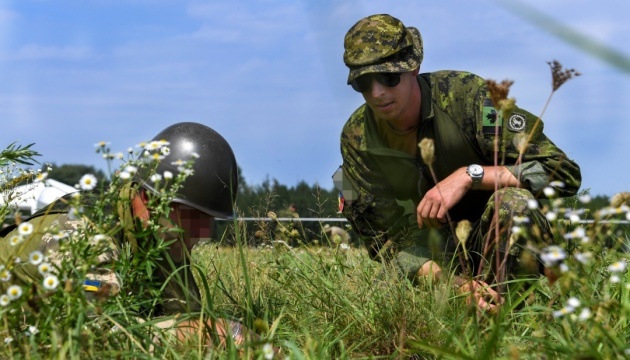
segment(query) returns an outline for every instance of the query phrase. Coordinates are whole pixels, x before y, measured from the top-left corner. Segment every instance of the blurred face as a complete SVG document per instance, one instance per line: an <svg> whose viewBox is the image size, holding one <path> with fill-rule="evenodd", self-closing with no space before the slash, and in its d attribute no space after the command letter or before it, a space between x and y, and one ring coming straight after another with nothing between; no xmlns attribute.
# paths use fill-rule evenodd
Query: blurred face
<svg viewBox="0 0 630 360"><path fill-rule="evenodd" d="M176 240L170 246L170 251L171 259L177 263L181 263L185 257L186 253L190 251L195 244L202 240L209 239L212 235L212 231L215 218L191 207L177 203L170 203L171 210L168 218L163 217L157 221L163 230L161 234L164 241ZM146 225L150 218L150 213L146 206L149 194L143 189L132 199L132 209L134 216L138 218Z"/></svg>
<svg viewBox="0 0 630 360"><path fill-rule="evenodd" d="M400 81L393 81L390 74L389 78L381 76L385 74L367 74L360 77L357 81L366 84L371 84L368 86L362 86L360 90L367 104L372 110L377 118L395 123L398 120L413 112L419 103L419 86L416 79L418 70L410 72L400 73Z"/></svg>
<svg viewBox="0 0 630 360"><path fill-rule="evenodd" d="M169 215L170 222L167 226L172 228L174 224L183 230L183 233L170 233L169 238L174 234L174 238L184 240L182 241L175 241L170 247L170 253L171 257L174 262L180 262L184 259L185 253L182 245L185 244L187 251L190 251L194 245L200 241L209 239L212 235L212 230L215 218L191 207L177 203L171 203L171 211Z"/></svg>

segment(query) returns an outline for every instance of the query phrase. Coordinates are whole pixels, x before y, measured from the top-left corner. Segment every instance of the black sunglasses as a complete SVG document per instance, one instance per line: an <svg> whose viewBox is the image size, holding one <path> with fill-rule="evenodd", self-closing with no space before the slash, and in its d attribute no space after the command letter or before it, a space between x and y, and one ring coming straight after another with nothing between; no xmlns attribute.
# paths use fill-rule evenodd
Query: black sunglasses
<svg viewBox="0 0 630 360"><path fill-rule="evenodd" d="M397 86L400 82L401 77L401 73L369 73L361 76L351 81L350 84L355 91L362 93L370 90L373 78L382 85L389 87L393 87Z"/></svg>

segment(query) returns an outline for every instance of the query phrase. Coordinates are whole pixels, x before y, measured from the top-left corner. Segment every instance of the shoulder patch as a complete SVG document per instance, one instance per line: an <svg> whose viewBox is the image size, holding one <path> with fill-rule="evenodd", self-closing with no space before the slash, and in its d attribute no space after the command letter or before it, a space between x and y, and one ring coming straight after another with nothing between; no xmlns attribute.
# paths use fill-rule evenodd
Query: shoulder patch
<svg viewBox="0 0 630 360"><path fill-rule="evenodd" d="M521 132L525 129L526 125L526 120L524 116L519 114L514 114L509 118L507 126L508 130L509 130L513 132Z"/></svg>
<svg viewBox="0 0 630 360"><path fill-rule="evenodd" d="M489 134L494 135L498 126L498 134L501 134L502 128L502 122L503 120L492 104L491 100L487 98L484 102L482 118L482 128L483 134Z"/></svg>

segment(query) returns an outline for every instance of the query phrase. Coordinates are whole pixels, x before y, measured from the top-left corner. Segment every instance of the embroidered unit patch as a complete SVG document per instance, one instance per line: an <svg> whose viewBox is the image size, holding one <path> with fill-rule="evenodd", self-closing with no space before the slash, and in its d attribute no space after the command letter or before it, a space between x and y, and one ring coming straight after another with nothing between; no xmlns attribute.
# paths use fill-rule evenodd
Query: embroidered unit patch
<svg viewBox="0 0 630 360"><path fill-rule="evenodd" d="M509 130L513 132L521 132L525 129L526 125L526 120L524 116L519 114L514 114L509 118L507 126L508 130Z"/></svg>

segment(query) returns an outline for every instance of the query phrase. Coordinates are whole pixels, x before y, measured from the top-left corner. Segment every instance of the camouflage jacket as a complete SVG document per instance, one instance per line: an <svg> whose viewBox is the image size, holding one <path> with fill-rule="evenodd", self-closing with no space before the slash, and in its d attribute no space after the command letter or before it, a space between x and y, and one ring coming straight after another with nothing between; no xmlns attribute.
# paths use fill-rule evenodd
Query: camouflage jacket
<svg viewBox="0 0 630 360"><path fill-rule="evenodd" d="M534 115L516 106L508 119L499 118L490 100L485 80L468 72L441 71L417 75L421 91L421 120L417 132L418 142L424 138L433 138L435 146L435 159L433 167L437 180L441 181L457 169L471 164L494 165L495 130L499 130L498 149L498 164L506 166L535 196L541 196L542 190L556 179L564 184L555 188L560 197L576 194L581 182L581 174L578 165L572 161L544 135L542 122ZM418 152L416 156L387 147L380 138L373 112L364 103L351 116L343 128L341 136L342 170L342 193L346 199L343 213L366 244L371 256L375 257L387 240L397 243L406 231L417 229L415 210L425 192L434 186L434 181ZM479 218L487 201L491 195L491 191L469 191L449 213L453 221L467 219L473 222ZM530 134L531 139L520 161L516 142Z"/></svg>

